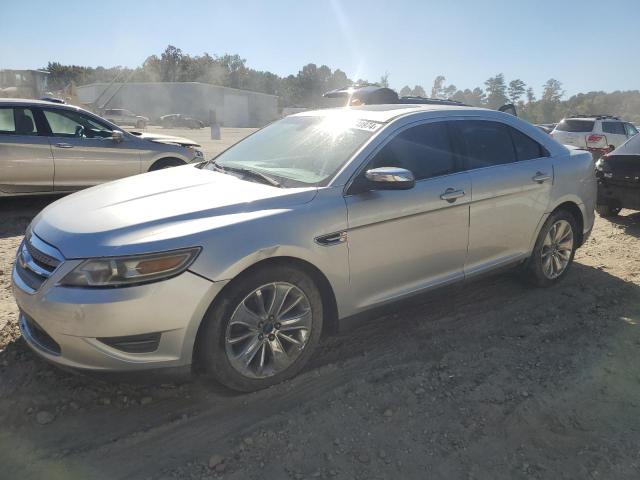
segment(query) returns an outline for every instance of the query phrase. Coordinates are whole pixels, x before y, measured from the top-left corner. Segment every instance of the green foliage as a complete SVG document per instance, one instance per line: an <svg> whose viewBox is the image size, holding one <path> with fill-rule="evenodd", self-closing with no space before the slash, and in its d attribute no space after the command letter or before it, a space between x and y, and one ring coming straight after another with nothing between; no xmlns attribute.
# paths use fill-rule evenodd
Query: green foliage
<svg viewBox="0 0 640 480"><path fill-rule="evenodd" d="M108 68L65 65L58 62L49 62L46 68L50 73L49 82L51 90L61 90L73 82L78 85L100 82L120 81L151 82L199 82L261 92L279 96L283 106L296 105L310 107L324 106L322 94L330 90L356 84L368 84L367 80L359 79L354 82L340 69L332 70L326 65L307 64L295 75L281 77L271 72L255 70L247 67L245 59L233 54L191 56L170 44L160 55L150 55L140 67L133 69L116 66ZM459 90L453 85L445 85L446 77L441 74L434 79L431 96L437 98L449 98L473 106L496 109L508 102L516 103L520 117L535 123L558 122L563 116L573 114L613 114L636 123L640 123L640 91L591 92L572 96L567 100L562 100L564 93L561 81L551 78L543 85L541 98L537 100L533 89L520 79L515 79L507 83L501 73L484 81L486 89L479 88ZM399 92L400 96L427 96L424 88L418 84L412 88L406 85ZM378 84L382 86L389 86L389 73L385 72Z"/></svg>
<svg viewBox="0 0 640 480"><path fill-rule="evenodd" d="M423 87L419 85L415 85L412 91L411 95L417 97L426 97L426 93Z"/></svg>
<svg viewBox="0 0 640 480"><path fill-rule="evenodd" d="M488 108L496 109L505 104L508 103L508 99L506 95L507 91L507 87L505 82L504 75L501 73L495 76L490 78L485 81L487 95L486 102Z"/></svg>
<svg viewBox="0 0 640 480"><path fill-rule="evenodd" d="M525 94L525 89L526 85L521 79L516 79L509 82L508 93L509 98L512 103L517 103L520 98Z"/></svg>

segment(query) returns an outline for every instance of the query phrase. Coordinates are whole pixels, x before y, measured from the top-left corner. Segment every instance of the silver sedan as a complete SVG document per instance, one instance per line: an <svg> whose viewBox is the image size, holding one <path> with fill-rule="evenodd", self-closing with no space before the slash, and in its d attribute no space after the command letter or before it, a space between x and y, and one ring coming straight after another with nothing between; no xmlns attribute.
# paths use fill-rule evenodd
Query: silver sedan
<svg viewBox="0 0 640 480"><path fill-rule="evenodd" d="M203 155L199 145L191 140L163 135L129 133L112 123L78 107L45 101L13 99L0 99L0 196L31 195L70 192L120 178L150 171L203 160Z"/></svg>
<svg viewBox="0 0 640 480"><path fill-rule="evenodd" d="M265 387L295 375L309 360L323 333L335 330L343 319L403 298L511 266L520 269L534 286L553 286L568 274L575 252L591 232L596 189L593 160L588 152L570 151L532 125L504 113L466 107L421 105L379 105L301 113L285 118L253 134L209 162L146 174L91 188L55 202L34 219L19 250L13 274L13 291L21 311L20 327L31 348L53 363L82 369L122 371L169 367L187 367L196 362L225 385L245 392Z"/></svg>

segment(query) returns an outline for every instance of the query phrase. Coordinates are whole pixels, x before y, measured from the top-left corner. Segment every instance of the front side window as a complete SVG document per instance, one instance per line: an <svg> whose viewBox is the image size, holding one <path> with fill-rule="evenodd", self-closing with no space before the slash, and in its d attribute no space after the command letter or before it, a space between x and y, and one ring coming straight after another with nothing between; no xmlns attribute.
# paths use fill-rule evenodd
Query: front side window
<svg viewBox="0 0 640 480"><path fill-rule="evenodd" d="M626 123L625 122L625 127L627 135L628 136L630 137L635 135L639 132L638 131L632 124Z"/></svg>
<svg viewBox="0 0 640 480"><path fill-rule="evenodd" d="M34 118L32 111L30 109L17 107L16 108L4 107L0 109L0 134L19 135L38 135Z"/></svg>
<svg viewBox="0 0 640 480"><path fill-rule="evenodd" d="M289 117L273 123L251 135L222 153L203 168L214 170L219 167L233 169L247 169L275 177L283 187L325 185L351 157L373 134L382 124L374 122L354 119L342 114L337 115Z"/></svg>
<svg viewBox="0 0 640 480"><path fill-rule="evenodd" d="M622 135L626 135L626 131L622 122L602 122L602 129L604 133L617 134Z"/></svg>
<svg viewBox="0 0 640 480"><path fill-rule="evenodd" d="M507 125L496 122L477 120L465 120L455 122L459 134L465 149L465 160L466 168L471 169L481 168L517 162L517 158L512 139Z"/></svg>
<svg viewBox="0 0 640 480"><path fill-rule="evenodd" d="M400 133L382 148L375 156L368 168L391 167L397 167L409 170L413 173L416 180L420 180L448 174L456 170L455 156L453 152L447 124L443 122L419 125L408 129Z"/></svg>
<svg viewBox="0 0 640 480"><path fill-rule="evenodd" d="M66 110L51 110L45 109L43 112L53 135L63 137L94 138L108 138L112 136L112 130L88 117L77 112Z"/></svg>

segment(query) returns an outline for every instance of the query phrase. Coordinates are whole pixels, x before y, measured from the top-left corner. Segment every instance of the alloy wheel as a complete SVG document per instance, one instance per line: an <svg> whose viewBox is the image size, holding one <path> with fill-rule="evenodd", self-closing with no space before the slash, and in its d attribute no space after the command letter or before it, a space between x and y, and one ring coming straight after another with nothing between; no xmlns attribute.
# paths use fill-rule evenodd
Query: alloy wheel
<svg viewBox="0 0 640 480"><path fill-rule="evenodd" d="M566 269L570 262L574 244L574 238L572 226L567 220L557 220L548 231L541 249L542 271L545 276L549 279L554 279L560 276Z"/></svg>
<svg viewBox="0 0 640 480"><path fill-rule="evenodd" d="M227 357L233 368L244 376L251 378L266 378L277 374L285 370L295 362L308 342L312 324L312 312L309 300L303 291L294 285L286 282L275 282L258 287L246 296L236 307L227 326L225 336L225 349Z"/></svg>

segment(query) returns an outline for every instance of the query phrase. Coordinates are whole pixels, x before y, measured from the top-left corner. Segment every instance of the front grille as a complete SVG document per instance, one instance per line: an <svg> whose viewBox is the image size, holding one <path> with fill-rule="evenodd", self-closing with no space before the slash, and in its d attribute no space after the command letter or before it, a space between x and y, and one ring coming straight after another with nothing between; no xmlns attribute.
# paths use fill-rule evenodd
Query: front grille
<svg viewBox="0 0 640 480"><path fill-rule="evenodd" d="M61 351L59 344L29 316L21 312L20 323L21 329L24 335L30 343L51 354L56 355L60 355Z"/></svg>
<svg viewBox="0 0 640 480"><path fill-rule="evenodd" d="M27 236L19 248L16 260L16 272L25 285L34 292L38 290L41 286L53 273L62 262L64 258L54 248L45 243L34 235L32 234Z"/></svg>

